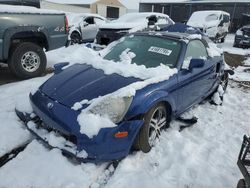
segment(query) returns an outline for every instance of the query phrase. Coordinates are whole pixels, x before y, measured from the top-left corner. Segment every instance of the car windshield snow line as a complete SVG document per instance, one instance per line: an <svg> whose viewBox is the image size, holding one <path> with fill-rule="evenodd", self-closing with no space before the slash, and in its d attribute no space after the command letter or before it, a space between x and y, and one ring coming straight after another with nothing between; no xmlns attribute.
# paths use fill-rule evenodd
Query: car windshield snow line
<svg viewBox="0 0 250 188"><path fill-rule="evenodd" d="M139 65L143 65L147 67L147 68L160 66L162 64L166 65L172 68L176 67L176 66L181 49L182 45L181 42L175 39L158 36L138 35L131 35L126 37L123 41L115 45L112 49L103 59L112 60L116 62L124 61L124 56L131 58L132 63Z"/></svg>

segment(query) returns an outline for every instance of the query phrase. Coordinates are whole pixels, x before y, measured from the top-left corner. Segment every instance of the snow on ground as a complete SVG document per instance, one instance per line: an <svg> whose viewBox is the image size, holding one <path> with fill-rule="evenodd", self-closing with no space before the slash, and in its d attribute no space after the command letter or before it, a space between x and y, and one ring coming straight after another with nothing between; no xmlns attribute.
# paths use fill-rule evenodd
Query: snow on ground
<svg viewBox="0 0 250 188"><path fill-rule="evenodd" d="M176 121L172 123L170 129L162 134L160 141L157 145L150 153L146 154L139 152L132 154L122 161L115 173L108 183L107 187L150 187L154 186L161 187L215 187L235 187L237 181L241 176L236 164L239 151L243 135L248 133L250 130L248 123L250 120L250 99L249 90L240 89L232 83L224 98L224 102L222 106L213 106L208 103L193 108L187 115L193 114L199 118L198 123L192 127L179 132L178 127L182 124ZM38 188L43 187L89 187L95 180L104 167L103 165L85 164L80 165L74 164L61 155L60 151L55 149L50 151L36 141L33 141L29 146L14 159L0 169L0 187L34 187ZM12 121L17 121L12 108L5 105L6 111L5 115ZM3 134L6 135L6 141L17 134L11 128ZM25 80L26 84L19 83L24 90L30 88ZM20 127L19 133L24 131L19 122L15 125ZM10 98L6 98L6 103L14 103ZM0 127L8 126L7 122ZM9 88L12 88L11 84L8 84ZM15 88L19 91L23 89ZM3 115L0 120L4 120Z"/></svg>
<svg viewBox="0 0 250 188"><path fill-rule="evenodd" d="M181 188L185 187L200 188L200 187L209 188L215 187L222 188L226 187L231 188L236 187L237 180L242 176L237 166L237 158L241 145L243 135L249 133L250 129L248 124L250 121L250 100L249 89L239 88L235 83L231 81L222 106L212 106L207 102L195 107L185 114L188 116L196 115L199 119L197 124L180 132L178 128L182 123L175 121L171 123L171 128L164 132L155 148L149 153L135 152L122 161L106 186L107 187L166 187ZM98 183L103 183L98 180L101 173L104 169L105 164L98 165L92 164L76 164L62 156L61 152L57 149L49 150L36 141L32 141L26 149L15 158L0 168L0 188L29 187L68 188L83 187L98 187ZM19 121L14 112L15 105L18 101L22 101L22 104L28 103L28 95L30 91L33 91L51 75L47 76L0 86L0 122L0 130L1 134L0 141L0 156L6 152L30 139L30 135ZM84 48L78 45L67 48L62 48L56 51L48 52L48 62L52 64L63 61L70 61L77 62L81 56L79 53L84 53ZM239 53L248 51L229 47ZM228 39L222 48L225 50ZM236 75L240 75L236 70ZM248 60L244 63L248 64Z"/></svg>
<svg viewBox="0 0 250 188"><path fill-rule="evenodd" d="M24 104L29 104L29 93L35 89L37 89L39 85L45 81L49 77L47 76L45 77L32 79L28 80L0 86L0 107L1 105L0 112L0 134L1 132L0 141L0 156L6 153L28 141L30 139L30 135L28 131L22 125L15 114L14 109L17 104L22 106Z"/></svg>
<svg viewBox="0 0 250 188"><path fill-rule="evenodd" d="M217 45L218 47L222 48L224 52L227 52L232 54L245 55L249 55L250 53L250 47L249 49L245 49L233 47L234 39L235 35L233 34L228 34L226 37L225 42Z"/></svg>
<svg viewBox="0 0 250 188"><path fill-rule="evenodd" d="M69 162L67 158L63 157L60 150L56 149L51 150L47 150L43 145L34 140L34 141L29 144L25 150L21 153L13 160L6 165L1 168L0 173L0 187L13 188L17 187L20 188L26 188L30 187L41 188L70 188L89 187L95 180L101 171L103 171L105 164L100 165L88 164L77 165Z"/></svg>
<svg viewBox="0 0 250 188"><path fill-rule="evenodd" d="M235 87L230 86L224 98L224 102L222 106L213 106L208 103L197 106L187 113L190 115L193 114L199 118L197 124L190 128L185 129L180 133L177 128L181 123L176 121L171 124L171 128L166 132L163 133L158 144L150 153L146 154L138 152L126 158L118 167L115 174L109 182L107 187L146 187L144 188L157 187L161 188L168 187L178 188L176 187L209 188L215 187L222 188L226 187L231 188L236 187L237 181L241 176L236 163L242 140L243 135L249 133L250 129L249 125L250 117L250 99L249 90L245 91Z"/></svg>

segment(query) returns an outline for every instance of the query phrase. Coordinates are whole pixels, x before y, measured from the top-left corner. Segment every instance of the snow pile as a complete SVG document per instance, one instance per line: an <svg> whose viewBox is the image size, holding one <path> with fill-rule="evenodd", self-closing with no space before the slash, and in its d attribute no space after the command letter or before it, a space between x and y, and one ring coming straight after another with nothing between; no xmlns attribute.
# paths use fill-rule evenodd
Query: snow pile
<svg viewBox="0 0 250 188"><path fill-rule="evenodd" d="M197 11L192 14L187 23L187 25L194 27L198 27L200 28L207 27L216 26L216 25L219 21L220 16L222 13L226 14L228 14L222 11Z"/></svg>
<svg viewBox="0 0 250 188"><path fill-rule="evenodd" d="M103 58L97 55L98 54L97 52L82 45L73 45L76 47L72 47L72 49L76 49L69 55L68 56L68 51L66 50L65 56L59 57L55 53L54 55L50 54L49 56L54 56L53 59L58 58L57 62L65 62L70 61L69 65L68 65L62 68L64 69L76 63L80 63L90 65L97 69L99 69L103 70L105 74L109 75L115 73L125 77L133 77L143 79L147 79L160 75L165 74L168 78L168 74L165 73L172 70L167 66L162 64L161 66L151 68L147 68L143 65L138 65L134 63L131 62L132 58L136 55L134 54L128 50L121 54L121 61L117 62L112 61L103 59ZM110 46L108 48L105 53L108 53L108 50L110 50ZM115 46L112 45L114 48Z"/></svg>
<svg viewBox="0 0 250 188"><path fill-rule="evenodd" d="M223 98L224 91L221 85L220 84L217 90L217 92L215 92L211 99L212 99L213 102L217 105L221 105L223 101L222 100L222 96Z"/></svg>
<svg viewBox="0 0 250 188"><path fill-rule="evenodd" d="M78 116L77 120L80 124L80 132L83 134L87 135L89 138L93 138L93 136L97 135L99 132L101 128L115 127L116 125L107 117L103 117L97 114L87 113L82 113Z"/></svg>
<svg viewBox="0 0 250 188"><path fill-rule="evenodd" d="M128 32L133 32L147 28L148 24L148 18L151 16L153 16L165 18L167 19L169 24L174 24L174 21L170 19L168 15L160 13L152 12L142 12L140 13L128 13L120 17L120 18L109 23L104 24L99 28L106 29L127 29ZM130 31L128 30L133 29Z"/></svg>
<svg viewBox="0 0 250 188"><path fill-rule="evenodd" d="M238 66L238 67L234 69L235 74L230 77L231 78L236 81L246 81L250 82L250 67L240 66Z"/></svg>
<svg viewBox="0 0 250 188"><path fill-rule="evenodd" d="M27 123L28 128L34 132L42 138L51 146L55 148L62 149L67 151L73 154L73 155L77 155L79 157L83 158L87 158L88 156L88 155L85 150L80 151L77 151L77 146L71 142L67 140L59 134L53 131L48 132L46 129L37 128L39 127L33 122L31 121Z"/></svg>
<svg viewBox="0 0 250 188"><path fill-rule="evenodd" d="M70 162L67 158L62 155L60 150L56 149L48 150L41 144L34 140L32 143L28 145L24 152L22 152L13 160L1 168L0 173L0 187L6 187L10 188L12 187L25 188L29 187L44 188L60 188L58 187L67 188L71 188L88 187L98 177L99 171L103 171L105 164L100 165L88 164L77 165Z"/></svg>
<svg viewBox="0 0 250 188"><path fill-rule="evenodd" d="M29 80L24 81L0 86L0 99L1 97L0 104L1 108L0 109L0 134L1 132L0 141L0 156L1 156L15 148L29 141L31 137L29 133L19 120L15 113L15 107L18 106L22 110L26 112L30 112L29 97L29 93L36 88L38 88L45 80L49 78L48 76L41 78L36 78Z"/></svg>
<svg viewBox="0 0 250 188"><path fill-rule="evenodd" d="M98 56L98 52L92 50L88 48L83 45L76 44L65 48L67 47L64 47L54 50L47 52L46 54L48 61L48 67L53 67L53 65L58 63L65 62L70 62L70 65L72 65L76 63L80 63L84 61L85 60L89 60L89 57L96 56Z"/></svg>
<svg viewBox="0 0 250 188"><path fill-rule="evenodd" d="M0 12L5 13L23 13L40 14L64 14L64 12L62 11L53 10L43 9L39 9L34 7L26 6L20 6L6 5L2 5L1 3L0 8Z"/></svg>
<svg viewBox="0 0 250 188"><path fill-rule="evenodd" d="M200 39L201 40L202 39L202 35L200 34L191 34L193 35L189 35L188 38L189 40L196 39ZM191 28L191 27L190 26L190 28Z"/></svg>
<svg viewBox="0 0 250 188"><path fill-rule="evenodd" d="M208 45L210 47L207 48L208 54L210 57L221 56L222 53L223 55L223 50L222 50L216 46L216 44L212 42L209 42Z"/></svg>

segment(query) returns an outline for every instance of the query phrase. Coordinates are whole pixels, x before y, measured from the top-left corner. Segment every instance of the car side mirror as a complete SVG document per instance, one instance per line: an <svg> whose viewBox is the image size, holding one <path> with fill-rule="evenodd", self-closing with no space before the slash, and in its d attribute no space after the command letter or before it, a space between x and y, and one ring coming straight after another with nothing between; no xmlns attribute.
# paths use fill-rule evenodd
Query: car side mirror
<svg viewBox="0 0 250 188"><path fill-rule="evenodd" d="M63 71L63 67L67 66L69 63L70 62L62 62L64 63L59 63L54 65L54 73L57 74L58 74Z"/></svg>
<svg viewBox="0 0 250 188"><path fill-rule="evenodd" d="M205 60L203 59L192 59L190 60L189 69L190 71L195 68L200 68L204 66L205 62Z"/></svg>

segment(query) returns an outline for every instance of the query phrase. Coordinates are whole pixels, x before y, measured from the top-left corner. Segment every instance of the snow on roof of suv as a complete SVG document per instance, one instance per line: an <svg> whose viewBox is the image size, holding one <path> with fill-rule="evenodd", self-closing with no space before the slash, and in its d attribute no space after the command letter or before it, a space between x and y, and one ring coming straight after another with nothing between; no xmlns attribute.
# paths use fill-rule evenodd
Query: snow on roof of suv
<svg viewBox="0 0 250 188"><path fill-rule="evenodd" d="M196 27L203 27L203 23L204 24L207 22L215 21L219 20L221 14L225 14L229 16L230 16L230 14L226 12L222 11L210 10L206 11L197 11L192 14L187 23L187 25L188 25Z"/></svg>

